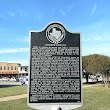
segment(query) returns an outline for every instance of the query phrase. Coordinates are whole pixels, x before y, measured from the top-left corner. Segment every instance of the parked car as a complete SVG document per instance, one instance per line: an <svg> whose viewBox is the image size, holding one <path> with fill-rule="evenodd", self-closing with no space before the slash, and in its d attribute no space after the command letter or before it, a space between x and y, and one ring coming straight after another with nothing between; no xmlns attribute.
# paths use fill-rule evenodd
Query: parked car
<svg viewBox="0 0 110 110"><path fill-rule="evenodd" d="M22 81L22 77L18 78L20 83Z"/></svg>
<svg viewBox="0 0 110 110"><path fill-rule="evenodd" d="M9 81L9 78L8 77L4 77L3 76L2 81Z"/></svg>
<svg viewBox="0 0 110 110"><path fill-rule="evenodd" d="M2 81L2 78L0 78L0 81Z"/></svg>
<svg viewBox="0 0 110 110"><path fill-rule="evenodd" d="M11 80L9 81L14 81L15 83L16 79L13 77L9 79Z"/></svg>
<svg viewBox="0 0 110 110"><path fill-rule="evenodd" d="M96 79L96 76L94 75L90 75L91 80L92 79Z"/></svg>

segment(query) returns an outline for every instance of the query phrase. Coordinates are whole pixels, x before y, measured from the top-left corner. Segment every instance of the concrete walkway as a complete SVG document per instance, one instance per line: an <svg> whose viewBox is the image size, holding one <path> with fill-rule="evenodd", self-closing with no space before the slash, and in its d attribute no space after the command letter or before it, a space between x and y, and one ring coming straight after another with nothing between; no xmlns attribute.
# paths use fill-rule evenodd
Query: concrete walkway
<svg viewBox="0 0 110 110"><path fill-rule="evenodd" d="M104 84L89 84L87 85L83 85L83 88L92 87L100 86Z"/></svg>
<svg viewBox="0 0 110 110"><path fill-rule="evenodd" d="M11 96L0 98L0 102L8 101L13 100L19 99L27 97L27 94L23 94L21 95Z"/></svg>

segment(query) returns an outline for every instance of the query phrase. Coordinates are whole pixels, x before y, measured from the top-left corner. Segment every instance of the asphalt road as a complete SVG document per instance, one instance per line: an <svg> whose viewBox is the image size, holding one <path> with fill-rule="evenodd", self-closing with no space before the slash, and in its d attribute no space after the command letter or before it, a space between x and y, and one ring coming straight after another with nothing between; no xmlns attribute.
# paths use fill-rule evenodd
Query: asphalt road
<svg viewBox="0 0 110 110"><path fill-rule="evenodd" d="M21 82L16 82L4 81L0 81L0 86L12 86L21 85Z"/></svg>

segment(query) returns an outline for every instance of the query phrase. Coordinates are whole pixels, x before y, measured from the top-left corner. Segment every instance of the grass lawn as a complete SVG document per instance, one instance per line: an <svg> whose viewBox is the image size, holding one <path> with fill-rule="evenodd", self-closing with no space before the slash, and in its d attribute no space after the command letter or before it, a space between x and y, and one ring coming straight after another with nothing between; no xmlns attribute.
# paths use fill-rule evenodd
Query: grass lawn
<svg viewBox="0 0 110 110"><path fill-rule="evenodd" d="M73 110L110 110L110 88L104 88L104 86L100 86L102 87L94 87L84 88L83 91L84 89L83 96L84 102L82 103L84 103L82 107L75 109Z"/></svg>
<svg viewBox="0 0 110 110"><path fill-rule="evenodd" d="M3 97L9 96L13 96L22 94L26 94L27 92L27 85L22 85L18 86L3 86L1 87L0 85L0 98Z"/></svg>
<svg viewBox="0 0 110 110"><path fill-rule="evenodd" d="M5 102L0 103L0 110L34 110L36 109L29 108L27 105L27 99L25 98L16 100Z"/></svg>
<svg viewBox="0 0 110 110"><path fill-rule="evenodd" d="M92 87L84 88L84 93L83 91L84 95L83 93L84 99L84 103L82 107L75 109L73 110L110 110L110 88L107 88L109 89L103 87L103 86L99 87ZM34 110L36 109L29 108L27 105L27 99L25 98L17 100L16 100L5 102L1 102L0 105L0 110Z"/></svg>

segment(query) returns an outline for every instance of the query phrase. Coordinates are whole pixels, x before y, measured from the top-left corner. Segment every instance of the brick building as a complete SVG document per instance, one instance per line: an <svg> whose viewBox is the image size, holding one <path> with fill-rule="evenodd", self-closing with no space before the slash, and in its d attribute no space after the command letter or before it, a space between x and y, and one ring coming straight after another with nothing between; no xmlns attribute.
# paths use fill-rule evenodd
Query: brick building
<svg viewBox="0 0 110 110"><path fill-rule="evenodd" d="M16 77L17 79L18 75L18 65L20 64L16 63L12 63L0 62L0 78L5 77L7 77L11 78L12 77Z"/></svg>

